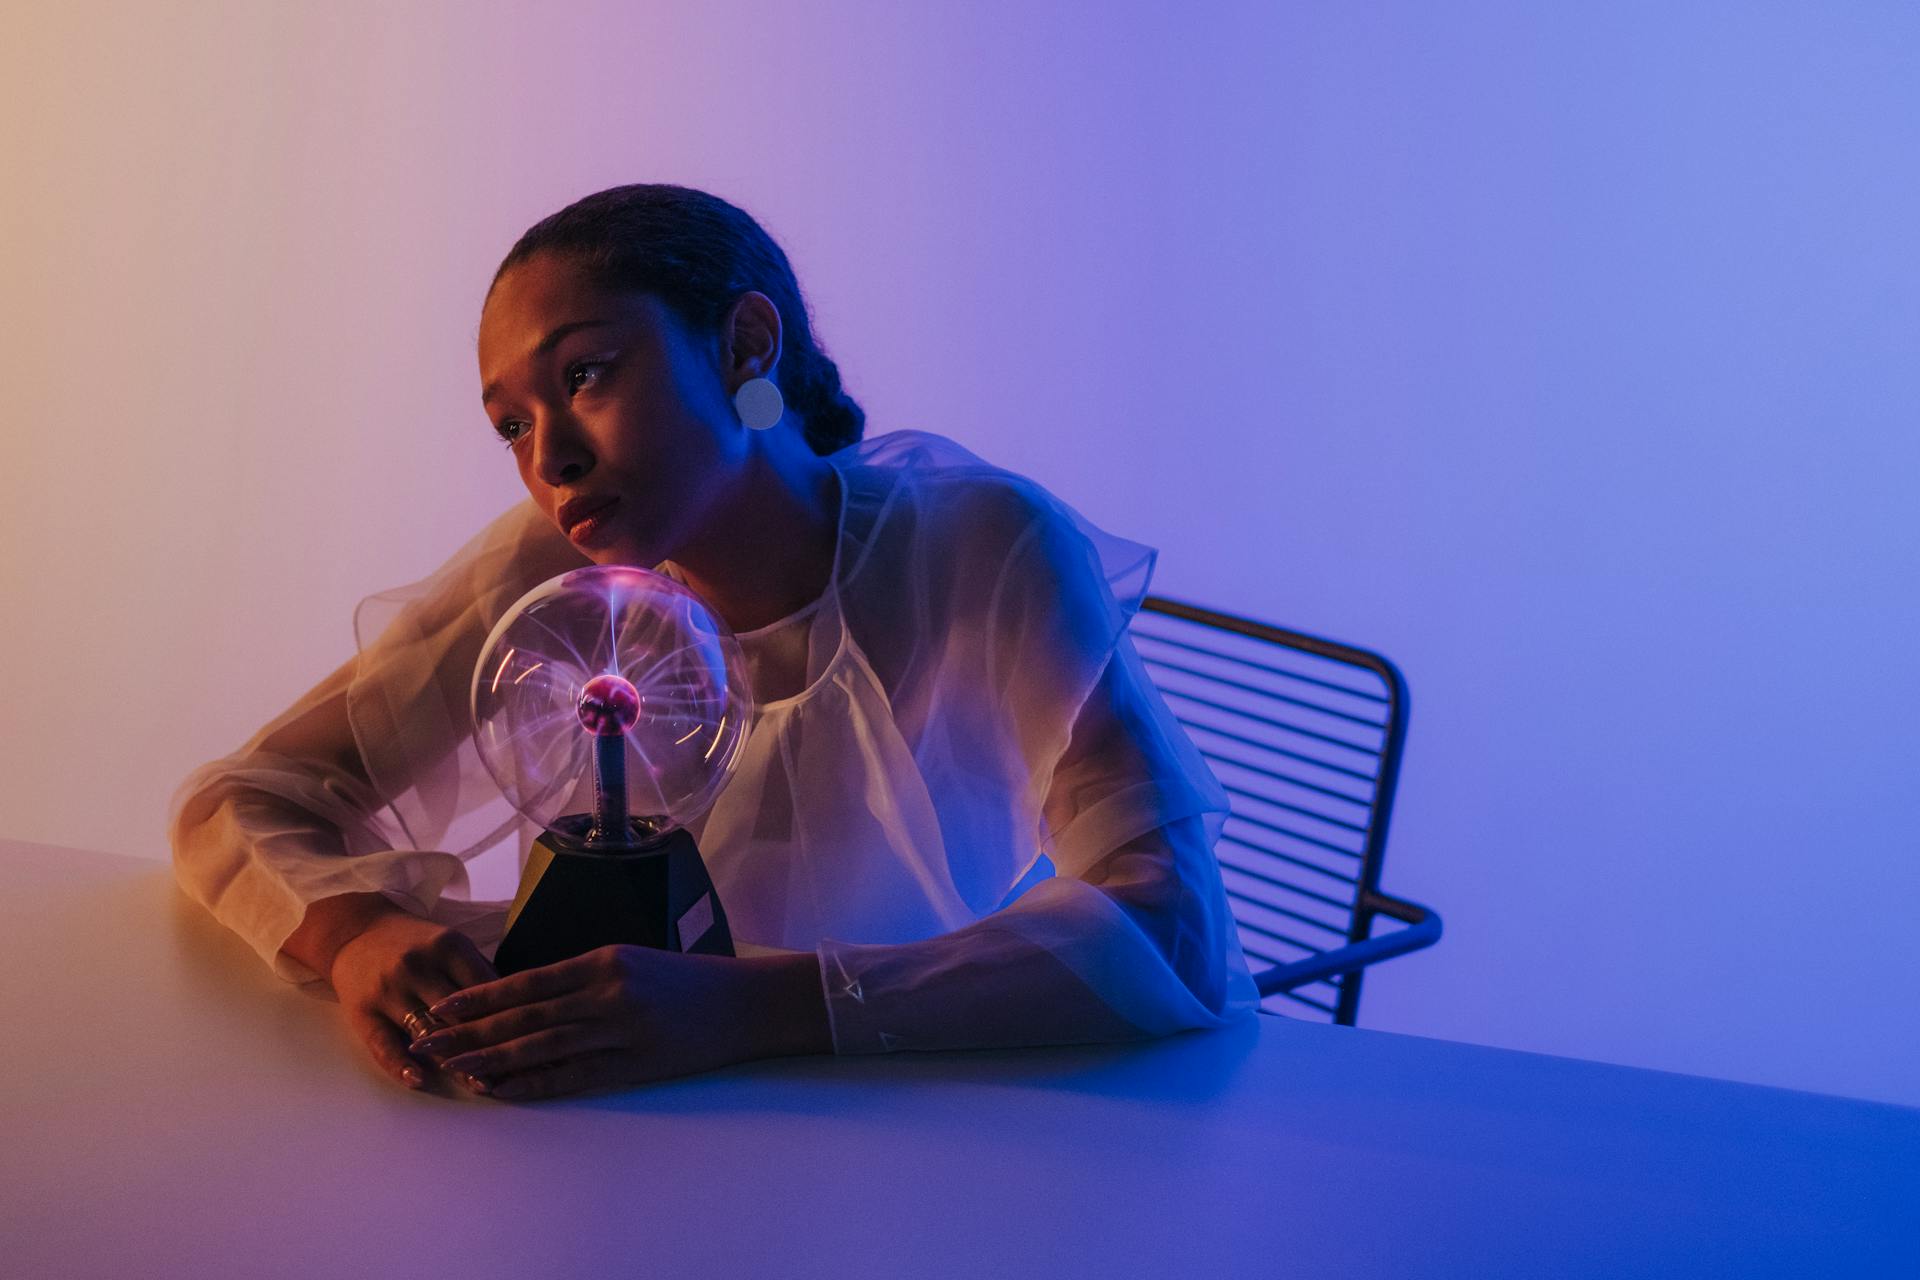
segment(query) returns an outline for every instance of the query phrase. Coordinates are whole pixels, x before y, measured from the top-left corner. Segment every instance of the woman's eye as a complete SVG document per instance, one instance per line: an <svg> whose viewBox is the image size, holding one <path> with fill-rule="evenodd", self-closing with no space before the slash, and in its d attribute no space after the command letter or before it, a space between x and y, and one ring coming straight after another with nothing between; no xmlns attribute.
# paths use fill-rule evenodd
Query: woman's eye
<svg viewBox="0 0 1920 1280"><path fill-rule="evenodd" d="M578 361L566 367L564 375L568 395L572 396L597 382L603 371L613 363L612 357ZM508 420L495 427L496 434L506 446L511 447L530 430L530 425L520 420Z"/></svg>
<svg viewBox="0 0 1920 1280"><path fill-rule="evenodd" d="M575 393L596 381L609 362L605 360L590 360L573 363L566 371L566 381L569 394Z"/></svg>

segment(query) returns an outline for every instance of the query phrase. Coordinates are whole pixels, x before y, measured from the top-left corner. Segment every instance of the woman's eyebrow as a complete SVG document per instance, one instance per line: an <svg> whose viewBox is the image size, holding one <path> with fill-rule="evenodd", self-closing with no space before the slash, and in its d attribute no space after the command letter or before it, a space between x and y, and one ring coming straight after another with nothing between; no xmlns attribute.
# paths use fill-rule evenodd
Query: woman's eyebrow
<svg viewBox="0 0 1920 1280"><path fill-rule="evenodd" d="M541 339L530 354L530 358L540 356L549 352L564 338L575 331L599 327L610 327L613 321L590 318L566 322L558 326ZM486 404L495 398L500 390L500 384L497 380L488 384L483 390L482 403Z"/></svg>

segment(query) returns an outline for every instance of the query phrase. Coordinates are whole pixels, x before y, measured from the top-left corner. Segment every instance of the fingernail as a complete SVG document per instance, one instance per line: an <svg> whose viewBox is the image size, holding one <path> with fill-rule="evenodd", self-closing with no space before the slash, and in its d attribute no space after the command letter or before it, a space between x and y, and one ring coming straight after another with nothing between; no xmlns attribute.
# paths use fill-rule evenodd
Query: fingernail
<svg viewBox="0 0 1920 1280"><path fill-rule="evenodd" d="M490 1086L487 1081L477 1076L469 1074L462 1074L460 1078L465 1086L471 1091L477 1094L484 1094L489 1092Z"/></svg>
<svg viewBox="0 0 1920 1280"><path fill-rule="evenodd" d="M404 1082L411 1088L420 1088L424 1082L424 1076L418 1067L411 1065L402 1068L400 1073Z"/></svg>
<svg viewBox="0 0 1920 1280"><path fill-rule="evenodd" d="M446 1050L449 1040L443 1036L429 1035L413 1042L409 1047L410 1051L416 1053L434 1054Z"/></svg>
<svg viewBox="0 0 1920 1280"><path fill-rule="evenodd" d="M446 998L428 1008L428 1013L438 1018L446 1018L450 1016L457 1016L465 1012L467 1002L464 996L455 995Z"/></svg>

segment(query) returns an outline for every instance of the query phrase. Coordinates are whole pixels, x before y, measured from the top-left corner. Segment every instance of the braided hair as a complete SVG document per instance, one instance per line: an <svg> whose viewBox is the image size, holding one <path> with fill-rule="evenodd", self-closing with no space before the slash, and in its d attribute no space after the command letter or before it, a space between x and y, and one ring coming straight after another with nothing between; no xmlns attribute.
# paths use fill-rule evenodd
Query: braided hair
<svg viewBox="0 0 1920 1280"><path fill-rule="evenodd" d="M783 352L774 378L786 401L804 420L806 441L815 454L828 455L861 439L865 422L864 410L842 389L839 371L813 335L808 309L785 253L750 215L723 199L695 189L669 184L630 184L590 194L535 224L518 239L495 273L493 285L512 268L541 253L557 254L586 268L606 286L654 294L696 334L715 335L741 293L757 290L775 303L783 327Z"/></svg>

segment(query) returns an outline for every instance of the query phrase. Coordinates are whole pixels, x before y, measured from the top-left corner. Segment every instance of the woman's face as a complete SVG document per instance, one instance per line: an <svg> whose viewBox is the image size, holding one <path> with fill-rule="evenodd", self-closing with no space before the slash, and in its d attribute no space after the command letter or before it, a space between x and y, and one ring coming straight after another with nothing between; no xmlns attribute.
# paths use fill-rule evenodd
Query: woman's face
<svg viewBox="0 0 1920 1280"><path fill-rule="evenodd" d="M721 378L719 347L702 345L654 295L606 290L566 260L540 254L502 275L484 306L478 348L484 410L512 453L526 490L549 519L596 563L650 566L674 557L711 506L725 493L747 457L744 436ZM569 525L568 502L593 503L616 500L592 526Z"/></svg>

